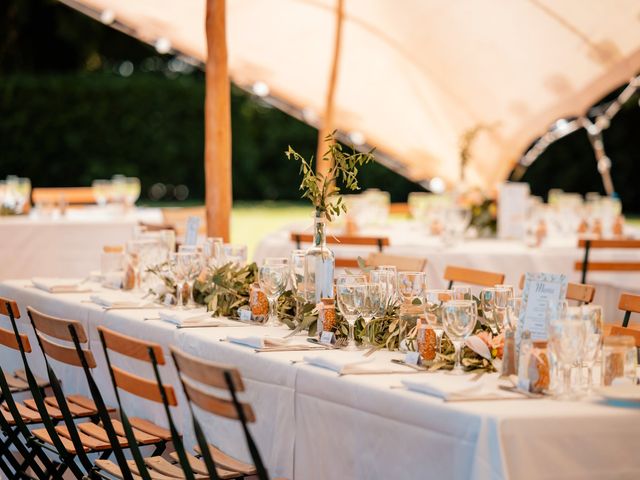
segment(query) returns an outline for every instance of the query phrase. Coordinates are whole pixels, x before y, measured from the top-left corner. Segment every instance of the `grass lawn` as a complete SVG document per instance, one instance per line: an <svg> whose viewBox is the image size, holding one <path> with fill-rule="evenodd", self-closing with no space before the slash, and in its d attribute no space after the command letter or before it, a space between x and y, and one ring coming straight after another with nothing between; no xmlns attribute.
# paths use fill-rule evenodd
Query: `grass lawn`
<svg viewBox="0 0 640 480"><path fill-rule="evenodd" d="M243 243L248 245L248 258L252 260L254 251L260 241L264 236L293 222L308 220L311 224L312 208L302 203L276 202L236 202L233 207L231 225L231 241L235 243Z"/></svg>

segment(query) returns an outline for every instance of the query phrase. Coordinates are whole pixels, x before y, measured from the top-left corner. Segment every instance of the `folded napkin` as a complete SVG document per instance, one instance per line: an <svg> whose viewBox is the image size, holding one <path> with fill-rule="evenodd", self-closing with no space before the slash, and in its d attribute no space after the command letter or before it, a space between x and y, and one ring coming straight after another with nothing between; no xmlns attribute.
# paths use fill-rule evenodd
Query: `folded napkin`
<svg viewBox="0 0 640 480"><path fill-rule="evenodd" d="M364 357L359 353L355 353L351 354L343 352L330 351L315 355L309 355L304 357L304 361L308 364L328 369L343 375L363 371L362 366L372 361L373 359L369 357Z"/></svg>
<svg viewBox="0 0 640 480"><path fill-rule="evenodd" d="M90 299L92 302L108 309L124 309L147 308L154 306L152 302L142 299L134 294L118 291L111 292L103 292L99 294L92 295Z"/></svg>
<svg viewBox="0 0 640 480"><path fill-rule="evenodd" d="M217 318L212 318L211 312L201 311L199 312L191 310L170 310L166 309L159 312L158 316L162 320L180 327L193 326L209 326L213 327L218 326L236 326L237 323L228 320Z"/></svg>
<svg viewBox="0 0 640 480"><path fill-rule="evenodd" d="M465 375L455 376L444 373L434 373L418 378L413 378L403 379L402 383L410 390L441 398L446 401L481 399L522 398L518 393L498 389L497 374L485 374L479 380L475 379L473 375Z"/></svg>
<svg viewBox="0 0 640 480"><path fill-rule="evenodd" d="M237 337L227 336L227 341L238 344L248 346L254 348L279 347L286 346L290 340L289 339L285 339L273 337L259 337L255 336L243 337Z"/></svg>
<svg viewBox="0 0 640 480"><path fill-rule="evenodd" d="M39 277L35 277L31 279L34 286L39 289L52 293L79 293L91 291L90 287L84 283L82 279L47 278Z"/></svg>

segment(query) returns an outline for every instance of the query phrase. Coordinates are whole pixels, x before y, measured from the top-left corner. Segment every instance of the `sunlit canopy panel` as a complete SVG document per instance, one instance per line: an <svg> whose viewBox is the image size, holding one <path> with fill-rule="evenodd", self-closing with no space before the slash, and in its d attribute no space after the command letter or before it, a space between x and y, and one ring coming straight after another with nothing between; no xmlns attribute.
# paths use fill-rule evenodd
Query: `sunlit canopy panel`
<svg viewBox="0 0 640 480"><path fill-rule="evenodd" d="M437 176L452 185L460 179L460 144L466 132L483 126L473 145L464 176L469 183L490 187L506 177L525 148L560 117L583 115L593 103L640 72L640 0L485 0L481 1L403 0L345 0L345 13L335 101L335 127L344 134L378 148L387 158L385 163L414 181L425 182ZM233 81L242 87L260 86L258 92L315 125L323 114L335 31L336 0L227 0L229 69ZM203 61L206 55L204 23L205 0L63 0L68 4L152 44L170 45L172 49Z"/></svg>

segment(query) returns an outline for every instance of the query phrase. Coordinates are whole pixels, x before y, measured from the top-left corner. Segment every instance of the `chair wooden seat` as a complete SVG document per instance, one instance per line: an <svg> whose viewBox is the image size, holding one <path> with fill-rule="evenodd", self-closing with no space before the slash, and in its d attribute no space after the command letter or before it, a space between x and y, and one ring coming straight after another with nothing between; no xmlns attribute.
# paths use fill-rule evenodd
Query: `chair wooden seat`
<svg viewBox="0 0 640 480"><path fill-rule="evenodd" d="M138 444L144 445L155 444L159 442L163 439L154 435L147 433L132 426L134 437ZM117 435L124 437L126 434L123 426L121 422L115 419L112 419L112 424Z"/></svg>
<svg viewBox="0 0 640 480"><path fill-rule="evenodd" d="M35 380L37 384L40 388L45 388L49 386L50 385L48 381L36 375L34 375ZM22 369L17 369L13 374L14 376L23 381L26 383L27 381L27 377L25 371Z"/></svg>
<svg viewBox="0 0 640 480"><path fill-rule="evenodd" d="M225 469L239 472L245 475L256 475L256 469L254 465L240 461L229 455L228 455L216 447L209 444L209 450L217 466L219 466ZM201 454L200 448L197 444L193 449L199 454Z"/></svg>
<svg viewBox="0 0 640 480"><path fill-rule="evenodd" d="M53 442L49 434L45 428L35 429L31 431L34 436L41 441L49 445L53 445ZM72 441L65 437L61 436L60 435L59 439L65 448L70 454L75 455L78 453ZM85 453L89 451L88 448L84 448Z"/></svg>
<svg viewBox="0 0 640 480"><path fill-rule="evenodd" d="M187 458L190 465L193 471L197 474L208 475L208 471L204 462L204 461L191 454L187 453ZM224 480L232 478L237 478L240 474L245 475L241 472L228 470L220 467L216 464L216 470L217 474L220 479ZM179 457L177 452L171 452L169 455L172 460L179 463ZM252 466L246 464L250 467Z"/></svg>
<svg viewBox="0 0 640 480"><path fill-rule="evenodd" d="M77 425L79 431L102 442L110 442L108 435L104 428L100 425L90 422L85 422ZM117 439L120 446L124 448L128 447L128 442L124 436L118 436Z"/></svg>
<svg viewBox="0 0 640 480"><path fill-rule="evenodd" d="M167 429L159 426L154 423L147 420L140 418L134 417L129 419L132 427L140 431L166 441L171 441L171 432Z"/></svg>

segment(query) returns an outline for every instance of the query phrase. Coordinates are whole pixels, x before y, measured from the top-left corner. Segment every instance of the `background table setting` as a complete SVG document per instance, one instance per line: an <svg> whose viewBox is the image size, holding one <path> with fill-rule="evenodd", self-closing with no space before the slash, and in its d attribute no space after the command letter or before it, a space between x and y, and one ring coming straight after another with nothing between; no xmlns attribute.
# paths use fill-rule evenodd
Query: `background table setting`
<svg viewBox="0 0 640 480"><path fill-rule="evenodd" d="M27 306L56 316L80 321L88 333L89 347L98 361L94 376L109 403L114 403L97 328L101 326L161 345L166 352L171 345L197 357L236 366L246 382L245 398L255 410L257 421L251 428L271 474L297 478L422 478L426 474L444 478L636 478L640 472L640 457L634 454L640 435L640 388L637 384L637 351L632 336L605 337L603 308L598 305L569 306L565 298L569 279L563 273L519 271L526 276L521 298L514 286L504 283L473 288L463 281L449 288L434 289L430 274L389 265L335 274L335 256L326 244L326 222L347 208L327 201L333 180L345 173L347 189L356 189L355 176L348 173L371 158L353 153L330 170L318 195L309 195L315 209L313 245L306 250L296 249L265 257L259 264L247 262L247 247L211 237L199 242L195 228L178 247L169 231L141 231L123 247L103 252L101 274L73 279L38 277L27 280L6 280L0 283L0 296L16 300L22 311L20 327L38 345L24 313ZM229 421L212 418L204 423L208 438L220 448L248 462L241 431ZM179 393L175 416L189 446L194 442L186 400ZM165 425L163 408L139 402L129 411ZM56 368L66 388L88 394L85 386L69 368ZM162 369L163 381L174 385L179 379L171 363ZM19 368L19 357L2 353L3 368ZM448 248L465 248L454 238L446 240ZM43 374L42 362L33 361L36 373ZM317 180L309 169L307 187Z"/></svg>

